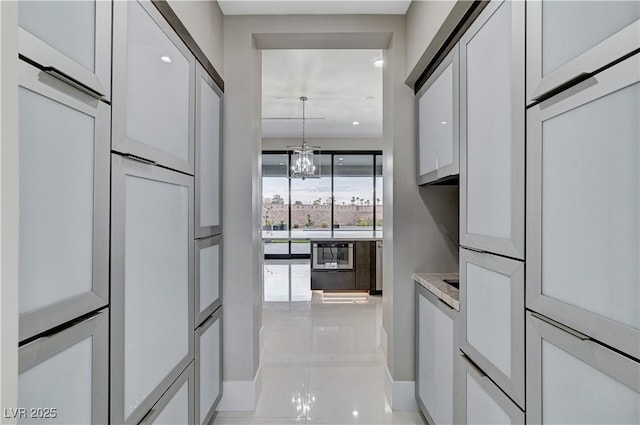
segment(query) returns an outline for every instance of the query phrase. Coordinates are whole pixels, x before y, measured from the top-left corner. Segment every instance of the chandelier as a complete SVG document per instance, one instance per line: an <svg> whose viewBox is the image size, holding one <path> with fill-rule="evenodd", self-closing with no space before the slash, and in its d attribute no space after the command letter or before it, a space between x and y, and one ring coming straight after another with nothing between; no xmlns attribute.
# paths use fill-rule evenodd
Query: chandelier
<svg viewBox="0 0 640 425"><path fill-rule="evenodd" d="M320 147L308 145L305 140L305 102L309 99L303 95L300 99L302 102L302 142L301 146L289 146L288 148L291 152L291 166L289 172L289 178L300 178L304 180L307 178L320 178L320 173L321 169L320 164L315 163L320 157L319 153ZM318 154L314 157L314 151Z"/></svg>

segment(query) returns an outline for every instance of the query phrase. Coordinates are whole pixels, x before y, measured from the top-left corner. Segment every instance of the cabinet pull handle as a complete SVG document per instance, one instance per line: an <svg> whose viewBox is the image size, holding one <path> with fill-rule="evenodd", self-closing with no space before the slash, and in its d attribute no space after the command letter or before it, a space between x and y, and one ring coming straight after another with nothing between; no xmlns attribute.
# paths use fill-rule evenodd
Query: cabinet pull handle
<svg viewBox="0 0 640 425"><path fill-rule="evenodd" d="M480 253L485 253L487 252L481 249L470 247L462 245L461 246L462 248L466 250L475 252Z"/></svg>
<svg viewBox="0 0 640 425"><path fill-rule="evenodd" d="M43 71L51 76L68 84L85 93L86 94L99 100L104 98L104 95L89 87L74 78L63 72L54 67L50 66L48 67L44 67Z"/></svg>
<svg viewBox="0 0 640 425"><path fill-rule="evenodd" d="M149 160L145 158L135 155L128 153L124 153L123 156L134 161L150 165L157 165L157 161Z"/></svg>
<svg viewBox="0 0 640 425"><path fill-rule="evenodd" d="M536 96L531 99L534 101L539 102L546 99L561 91L569 87L589 78L592 74L585 72L581 72L572 78L563 82L558 85L551 88Z"/></svg>
<svg viewBox="0 0 640 425"><path fill-rule="evenodd" d="M581 340L585 341L590 339L590 337L569 327L547 317L535 312L531 311L530 310L530 314L534 317L548 324L566 332Z"/></svg>
<svg viewBox="0 0 640 425"><path fill-rule="evenodd" d="M468 365L481 377L487 377L486 373L481 370L464 352L460 351L461 352L461 356Z"/></svg>
<svg viewBox="0 0 640 425"><path fill-rule="evenodd" d="M148 422L145 422L150 419L153 415L154 414L156 409L152 408L147 412L139 422L138 425L144 425Z"/></svg>

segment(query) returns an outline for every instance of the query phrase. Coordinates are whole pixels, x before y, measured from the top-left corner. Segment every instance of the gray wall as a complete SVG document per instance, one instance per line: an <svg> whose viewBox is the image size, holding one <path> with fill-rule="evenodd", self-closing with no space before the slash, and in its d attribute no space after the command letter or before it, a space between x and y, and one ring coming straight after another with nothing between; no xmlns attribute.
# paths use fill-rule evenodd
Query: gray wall
<svg viewBox="0 0 640 425"><path fill-rule="evenodd" d="M319 146L324 150L382 150L383 144L383 139L357 138L346 139L334 138L314 138L306 140L308 144ZM287 146L296 145L300 145L301 139L274 139L262 138L262 150L287 150Z"/></svg>

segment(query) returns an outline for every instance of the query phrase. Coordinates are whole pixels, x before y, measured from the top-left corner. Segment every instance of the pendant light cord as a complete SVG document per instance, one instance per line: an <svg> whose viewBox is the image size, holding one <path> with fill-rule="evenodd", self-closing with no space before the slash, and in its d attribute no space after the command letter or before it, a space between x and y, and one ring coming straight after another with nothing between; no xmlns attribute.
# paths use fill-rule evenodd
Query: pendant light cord
<svg viewBox="0 0 640 425"><path fill-rule="evenodd" d="M303 109L302 126L302 145L303 149L305 144L306 144L305 139L305 103L307 99L307 97L303 96L299 98L302 102Z"/></svg>

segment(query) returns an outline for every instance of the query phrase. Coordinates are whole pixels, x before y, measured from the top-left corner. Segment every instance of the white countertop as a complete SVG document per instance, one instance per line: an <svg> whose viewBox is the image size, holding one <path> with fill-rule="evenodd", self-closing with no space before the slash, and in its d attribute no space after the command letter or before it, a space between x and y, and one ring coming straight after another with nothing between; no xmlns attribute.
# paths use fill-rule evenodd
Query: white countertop
<svg viewBox="0 0 640 425"><path fill-rule="evenodd" d="M443 281L443 279L459 279L459 273L415 273L413 276L414 281L424 287L433 294L455 310L459 311L459 290Z"/></svg>

